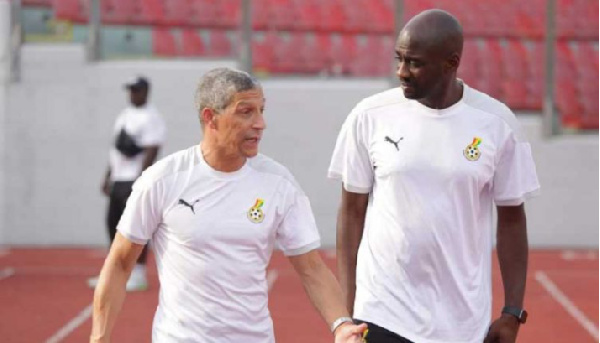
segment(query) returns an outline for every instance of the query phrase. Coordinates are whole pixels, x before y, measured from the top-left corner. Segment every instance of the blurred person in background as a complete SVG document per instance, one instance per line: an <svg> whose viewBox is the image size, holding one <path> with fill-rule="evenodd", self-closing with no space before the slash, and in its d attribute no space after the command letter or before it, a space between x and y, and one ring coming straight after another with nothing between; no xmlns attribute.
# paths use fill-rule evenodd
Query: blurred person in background
<svg viewBox="0 0 600 343"><path fill-rule="evenodd" d="M111 246L115 238L118 223L123 213L134 183L144 170L153 164L156 160L161 146L164 142L166 137L166 126L161 116L155 107L148 103L150 84L147 78L140 76L125 84L129 94L130 105L121 112L117 118L114 127L114 143L109 152L109 165L102 184L102 192L109 197L109 202L107 216L107 225ZM148 247L144 247L131 274L126 286L127 291L142 291L148 288L146 267ZM98 282L98 276L88 280L89 287L95 288Z"/></svg>
<svg viewBox="0 0 600 343"><path fill-rule="evenodd" d="M456 77L461 58L463 43L462 27L454 16L440 10L428 10L413 17L400 32L395 48L400 86L365 99L354 108L341 128L329 168L329 176L342 181L342 193L337 226L338 274L350 311L358 321L368 323L369 330L366 338L369 343L397 342L434 343L459 342L470 343L515 342L519 326L525 322L527 314L523 307L527 269L528 249L524 201L537 193L539 186L531 150L512 111L502 103L468 86ZM505 296L503 310L491 324L491 264L494 203L498 212L497 249Z"/></svg>
<svg viewBox="0 0 600 343"><path fill-rule="evenodd" d="M257 152L266 125L263 115L265 101L261 84L247 73L226 68L217 68L203 75L196 92L196 107L203 132L203 139L199 144L168 156L146 170L136 182L117 229L118 233L103 267L94 297L93 324L90 342L108 342L118 314L125 298L126 281L145 245L151 240L156 259L160 286L159 304L153 321L152 342L274 342L273 324L268 308L267 269L275 244L281 248L297 272L312 303L329 326L337 342L360 342L365 325L355 325L349 317L337 280L319 256L320 238L308 199L287 168Z"/></svg>

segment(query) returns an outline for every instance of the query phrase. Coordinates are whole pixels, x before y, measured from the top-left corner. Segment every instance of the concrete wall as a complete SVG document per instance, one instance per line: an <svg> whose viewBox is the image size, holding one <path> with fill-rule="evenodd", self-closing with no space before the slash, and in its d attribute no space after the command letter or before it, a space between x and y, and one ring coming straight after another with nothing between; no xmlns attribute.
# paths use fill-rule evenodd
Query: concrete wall
<svg viewBox="0 0 600 343"><path fill-rule="evenodd" d="M107 242L104 224L105 199L100 193L100 184L106 165L114 117L126 104L126 94L120 85L133 74L143 73L153 80L152 100L163 113L169 129L168 141L163 151L164 155L197 143L200 139L200 128L193 109L193 94L198 77L213 66L232 65L232 62L148 61L85 63L83 49L76 45L26 46L23 50L23 81L12 85L9 93L9 111L3 127L6 145L2 147L7 160L2 165L5 177L5 209L1 227L8 244L101 245ZM337 182L326 179L326 171L339 127L350 109L362 98L389 87L384 80L269 79L263 81L267 100L266 116L268 127L261 147L263 152L288 166L310 197L325 245L332 246L335 240L335 216L339 200L340 186ZM543 189L543 195L527 204L531 242L533 246L598 247L598 136L563 136L548 140L540 138L541 125L539 116L521 116L522 120L531 140Z"/></svg>

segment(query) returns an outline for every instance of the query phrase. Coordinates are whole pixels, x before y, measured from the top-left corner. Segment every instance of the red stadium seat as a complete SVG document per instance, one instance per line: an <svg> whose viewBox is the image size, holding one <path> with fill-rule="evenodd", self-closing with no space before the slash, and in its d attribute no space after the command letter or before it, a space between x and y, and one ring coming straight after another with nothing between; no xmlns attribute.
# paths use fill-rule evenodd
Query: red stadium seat
<svg viewBox="0 0 600 343"><path fill-rule="evenodd" d="M347 19L344 12L344 8L340 0L323 0L320 7L321 13L321 22L319 27L321 31L330 32L342 32L345 27L345 23Z"/></svg>
<svg viewBox="0 0 600 343"><path fill-rule="evenodd" d="M210 31L210 46L209 55L215 57L232 57L233 55L232 45L226 31L222 30L215 29Z"/></svg>
<svg viewBox="0 0 600 343"><path fill-rule="evenodd" d="M313 74L326 73L329 60L329 46L330 42L324 42L324 38L319 39L319 35L328 37L328 34L322 34L312 35L305 39L305 45L302 53L305 63L305 69L307 73Z"/></svg>
<svg viewBox="0 0 600 343"><path fill-rule="evenodd" d="M354 63L357 51L356 35L345 34L338 37L337 41L334 41L331 47L331 59L333 63L333 75L350 75L351 71L351 64Z"/></svg>
<svg viewBox="0 0 600 343"><path fill-rule="evenodd" d="M182 31L182 56L202 56L206 55L205 45L202 38L195 30L190 29L186 29Z"/></svg>
<svg viewBox="0 0 600 343"><path fill-rule="evenodd" d="M280 46L280 40L278 34L273 31L271 31L263 35L262 39L255 34L252 44L253 68L257 73L267 73L276 72L275 59L275 47Z"/></svg>
<svg viewBox="0 0 600 343"><path fill-rule="evenodd" d="M254 0L251 2L252 22L252 26L254 30L265 30L269 28L270 11L269 10L270 5L269 4L269 0Z"/></svg>
<svg viewBox="0 0 600 343"><path fill-rule="evenodd" d="M458 76L466 82L470 86L477 89L480 89L481 73L481 67L479 59L479 45L477 41L473 39L466 39L464 42L463 51L459 68L458 72Z"/></svg>
<svg viewBox="0 0 600 343"><path fill-rule="evenodd" d="M282 39L280 47L276 51L276 70L281 73L289 74L296 73L302 73L306 72L306 62L303 55L303 51L305 51L306 42L304 33L297 32L293 32L284 40Z"/></svg>
<svg viewBox="0 0 600 343"><path fill-rule="evenodd" d="M174 38L172 34L168 29L162 28L155 28L152 33L153 33L153 53L158 56L163 56L170 57L177 56L178 52L177 45Z"/></svg>
<svg viewBox="0 0 600 343"><path fill-rule="evenodd" d="M480 53L480 62L482 73L482 81L480 84L482 91L495 98L502 100L504 96L501 83L504 78L502 64L502 47L500 43L497 39L488 39L483 41Z"/></svg>
<svg viewBox="0 0 600 343"><path fill-rule="evenodd" d="M189 0L162 0L163 15L160 21L161 24L169 26L183 26L188 24L188 20L190 16L191 8L191 4Z"/></svg>
<svg viewBox="0 0 600 343"><path fill-rule="evenodd" d="M369 30L371 32L382 33L389 34L394 32L394 16L395 6L391 3L383 1L375 1L372 3L370 2L368 3L373 5L370 7Z"/></svg>
<svg viewBox="0 0 600 343"><path fill-rule="evenodd" d="M122 24L120 25L132 24L134 23L134 19L139 11L138 5L139 5L137 1L104 0L100 2L101 8L101 16L102 22L110 24Z"/></svg>
<svg viewBox="0 0 600 343"><path fill-rule="evenodd" d="M76 0L54 0L53 7L55 15L57 19L62 20L72 21L78 23L83 23L87 22L88 17L88 13L87 2Z"/></svg>
<svg viewBox="0 0 600 343"><path fill-rule="evenodd" d="M502 58L505 78L502 81L503 92L505 102L513 109L526 109L528 106L528 99L529 93L526 81L528 79L527 70L528 53L527 49L521 40L512 39L507 41L507 45L503 50L503 54Z"/></svg>
<svg viewBox="0 0 600 343"><path fill-rule="evenodd" d="M164 13L163 6L160 0L141 0L140 5L139 11L136 18L138 23L142 25L156 25L160 23L164 17Z"/></svg>
<svg viewBox="0 0 600 343"><path fill-rule="evenodd" d="M297 2L298 23L296 27L300 30L315 31L319 28L319 24L321 20L321 14L320 9L318 4L318 0L305 0Z"/></svg>
<svg viewBox="0 0 600 343"><path fill-rule="evenodd" d="M529 94L527 106L529 108L538 110L542 109L545 80L544 78L545 72L545 58L544 43L542 42L536 41L531 43L528 49L528 60L527 67L529 76L526 78Z"/></svg>
<svg viewBox="0 0 600 343"><path fill-rule="evenodd" d="M280 30L295 30L298 24L298 13L292 1L290 0L271 0L268 8L269 14L269 27Z"/></svg>
<svg viewBox="0 0 600 343"><path fill-rule="evenodd" d="M190 2L191 17L188 22L192 25L199 27L203 27L210 28L218 27L219 18L218 17L218 11L217 0L189 0Z"/></svg>
<svg viewBox="0 0 600 343"><path fill-rule="evenodd" d="M22 6L26 7L27 6L49 7L51 7L53 2L53 0L22 0Z"/></svg>
<svg viewBox="0 0 600 343"><path fill-rule="evenodd" d="M217 13L219 20L218 26L232 29L238 27L241 23L241 0L220 0L216 2L217 8Z"/></svg>

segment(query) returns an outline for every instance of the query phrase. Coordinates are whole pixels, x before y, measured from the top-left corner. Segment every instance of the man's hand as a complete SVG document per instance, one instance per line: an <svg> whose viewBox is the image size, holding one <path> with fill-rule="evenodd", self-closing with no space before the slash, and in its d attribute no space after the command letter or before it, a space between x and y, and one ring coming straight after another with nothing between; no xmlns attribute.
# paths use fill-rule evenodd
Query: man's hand
<svg viewBox="0 0 600 343"><path fill-rule="evenodd" d="M105 180L102 185L101 189L103 194L106 196L110 196L110 187L111 189L110 181L106 180Z"/></svg>
<svg viewBox="0 0 600 343"><path fill-rule="evenodd" d="M364 324L356 325L349 322L341 324L334 332L335 338L335 343L362 343L363 341L362 337L364 332L367 328L367 324L363 323Z"/></svg>
<svg viewBox="0 0 600 343"><path fill-rule="evenodd" d="M520 325L516 317L511 315L503 314L502 316L494 321L490 327L490 329L483 343L515 343L518 331Z"/></svg>

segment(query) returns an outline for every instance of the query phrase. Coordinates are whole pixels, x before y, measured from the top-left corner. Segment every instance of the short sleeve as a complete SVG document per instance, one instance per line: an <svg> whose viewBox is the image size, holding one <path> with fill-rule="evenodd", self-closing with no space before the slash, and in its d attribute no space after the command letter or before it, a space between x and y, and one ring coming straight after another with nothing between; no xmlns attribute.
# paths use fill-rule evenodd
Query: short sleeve
<svg viewBox="0 0 600 343"><path fill-rule="evenodd" d="M346 120L342 127L338 136L328 172L328 176L334 179L338 179L342 181L345 189L350 192L367 194L371 191L373 184L373 170L371 161L368 150L367 127L363 114L356 107Z"/></svg>
<svg viewBox="0 0 600 343"><path fill-rule="evenodd" d="M497 206L516 206L522 204L526 200L538 194L540 187L532 154L530 144L525 141L518 141L512 132L506 140L500 152L500 156L497 162L494 178L493 187L494 200Z"/></svg>
<svg viewBox="0 0 600 343"><path fill-rule="evenodd" d="M134 184L132 192L126 203L126 207L117 227L118 232L134 243L141 244L145 244L152 236L162 221L161 183L157 183L149 185L143 174Z"/></svg>
<svg viewBox="0 0 600 343"><path fill-rule="evenodd" d="M291 256L303 254L320 247L320 238L309 200L306 195L299 191L291 191L286 196L283 217L278 226L276 236L276 243L286 256Z"/></svg>
<svg viewBox="0 0 600 343"><path fill-rule="evenodd" d="M145 125L141 135L139 139L139 146L149 146L162 145L166 138L166 126L162 118L158 113L152 113L149 118Z"/></svg>

